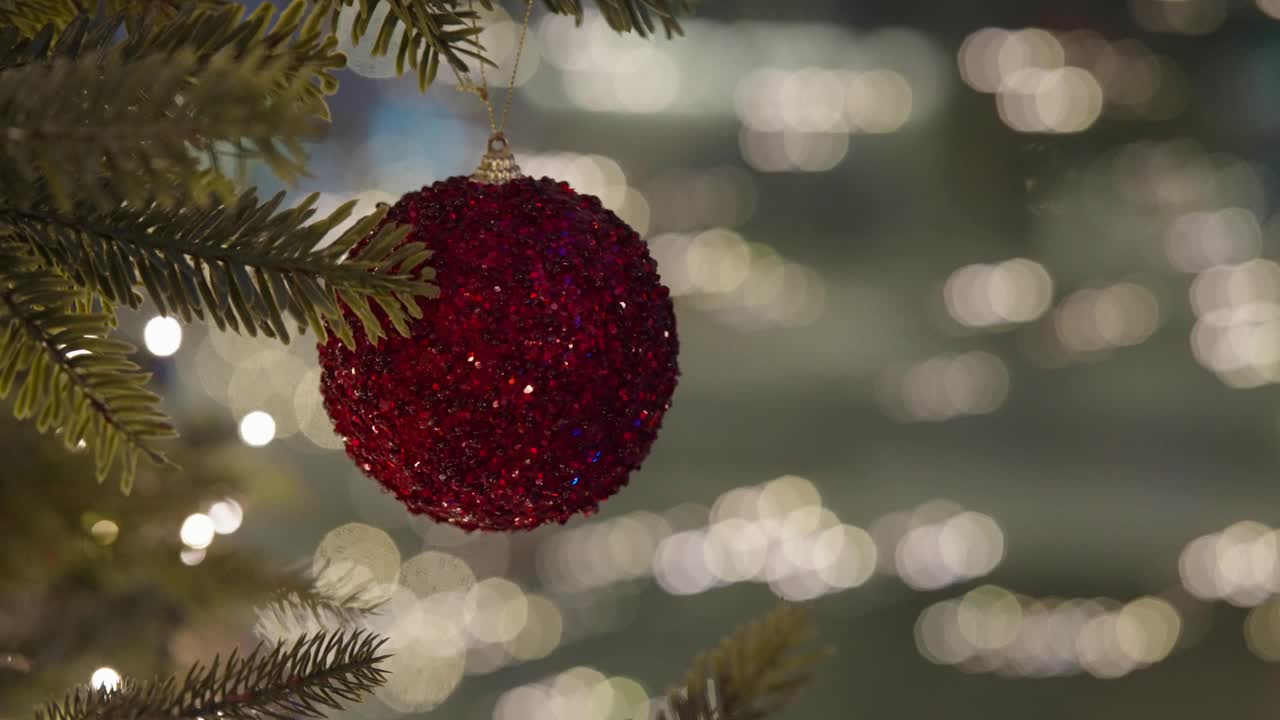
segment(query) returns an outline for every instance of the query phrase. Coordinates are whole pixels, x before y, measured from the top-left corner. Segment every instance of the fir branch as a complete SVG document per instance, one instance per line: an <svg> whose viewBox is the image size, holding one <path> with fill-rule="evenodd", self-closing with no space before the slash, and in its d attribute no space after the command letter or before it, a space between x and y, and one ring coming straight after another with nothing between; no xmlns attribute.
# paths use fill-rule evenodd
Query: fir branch
<svg viewBox="0 0 1280 720"><path fill-rule="evenodd" d="M137 307L142 299L136 288L141 286L163 314L176 313L185 320L210 319L218 326L254 336L259 332L286 342L291 338L286 313L302 328L309 326L320 339L332 332L350 346L354 341L344 307L360 320L366 337L373 342L385 335L379 313L400 333L409 335L408 319L422 316L417 297L434 295L433 271L422 266L430 254L420 243L401 243L410 228L384 225L353 258L344 257L381 223L385 210L380 210L352 225L331 244L321 246L328 233L351 216L354 200L313 223L315 193L293 208L279 211L284 192L261 204L251 189L227 206L207 208L126 205L105 211L84 205L66 213L49 203L23 208L0 208L0 224L6 222L44 258L81 285L114 303Z"/></svg>
<svg viewBox="0 0 1280 720"><path fill-rule="evenodd" d="M30 36L48 25L59 30L72 20L79 11L71 0L0 0L0 27L12 27L16 32Z"/></svg>
<svg viewBox="0 0 1280 720"><path fill-rule="evenodd" d="M424 91L436 78L442 61L459 73L467 70L467 58L493 65L484 55L477 37L482 29L476 23L478 16L467 0L322 0L322 6L331 10L332 23L336 27L338 14L344 7L359 6L353 26L350 41L358 44L367 33L375 33L375 41L371 52L372 56L387 56L395 52L397 74L404 74L406 67L415 70L420 90ZM386 13L380 25L372 26L372 17L385 5ZM479 0L487 8L490 0Z"/></svg>
<svg viewBox="0 0 1280 720"><path fill-rule="evenodd" d="M801 689L812 681L817 662L827 655L829 651L809 649L814 637L806 609L792 606L783 606L766 616L740 628L720 643L718 647L695 658L682 686L672 690L667 697L667 707L659 713L659 720L759 720L776 712Z"/></svg>
<svg viewBox="0 0 1280 720"><path fill-rule="evenodd" d="M276 593L265 603L254 609L257 616L255 632L261 637L279 640L326 630L349 627L368 620L381 611L388 597L383 585L374 581L364 573L356 573L356 566L342 567L326 561L313 565L306 574L311 580L307 587L283 590Z"/></svg>
<svg viewBox="0 0 1280 720"><path fill-rule="evenodd" d="M476 4L488 11L495 8L494 0L358 0L359 11L352 29L352 42L359 42L366 33L376 33L371 55L387 56L395 52L397 74L404 74L406 66L416 71L420 89L424 90L434 81L442 61L459 73L468 71L468 59L493 66L478 38L482 28L477 25ZM642 36L654 34L660 25L668 37L683 33L678 18L692 12L693 0L595 0L608 25L618 32L634 32ZM545 7L553 13L571 15L581 21L584 10L581 0L544 0ZM388 11L380 25L371 28L372 16L382 3L387 3ZM334 20L340 7L356 4L357 0L326 0L334 5Z"/></svg>
<svg viewBox="0 0 1280 720"><path fill-rule="evenodd" d="M110 315L83 311L84 295L62 276L48 270L23 247L11 239L0 242L0 397L5 397L18 384L13 413L21 419L34 417L39 431L59 430L68 449L82 441L93 449L99 482L103 480L119 459L122 487L128 492L140 456L158 465L173 465L163 453L150 446L153 440L175 436L173 428L158 406L159 397L145 388L149 376L127 358L135 349L128 344L106 338L114 321Z"/></svg>
<svg viewBox="0 0 1280 720"><path fill-rule="evenodd" d="M75 195L92 189L112 190L87 197L103 207L150 194L168 200L202 186L199 176L205 157L195 153L198 144L215 160L225 155L264 161L279 176L291 181L303 170L305 157L299 142L319 137L319 127L290 97L272 98L269 89L279 81L280 66L262 65L258 57L240 61L224 50L204 64L189 49L171 53L153 53L125 61L116 50L103 57L87 56L74 61L55 60L0 73L0 161L14 169L10 175L27 187L42 179L58 203L67 209ZM112 185L80 181L97 175L105 167L112 168ZM196 180L194 187L161 185L165 175Z"/></svg>
<svg viewBox="0 0 1280 720"><path fill-rule="evenodd" d="M696 0L595 0L595 4L610 27L618 32L633 32L641 36L654 35L659 24L668 38L684 34L679 21L679 16L691 14ZM573 16L581 21L583 14L582 0L542 0L550 12Z"/></svg>
<svg viewBox="0 0 1280 720"><path fill-rule="evenodd" d="M80 689L69 692L63 700L49 703L36 712L36 720L113 720L117 718L196 720L203 718L228 718L232 720L258 720L263 716L283 719L296 717L323 718L326 709L340 710L345 702L353 703L385 682L386 672L379 666L387 656L377 654L386 640L363 631L323 633L301 638L291 644L260 645L246 657L233 653L224 663L217 658L207 667L196 663L181 681L176 676L148 682L125 681L116 690Z"/></svg>
<svg viewBox="0 0 1280 720"><path fill-rule="evenodd" d="M145 19L150 18L165 20L172 19L184 9L193 7L216 8L227 6L231 0L96 0L92 2L85 0L0 0L0 27L8 26L16 29L24 36L34 36L50 25L58 34L89 9L100 7L108 14L123 15L131 30Z"/></svg>
<svg viewBox="0 0 1280 720"><path fill-rule="evenodd" d="M243 17L244 8L236 2L214 11L193 6L171 21L152 25L135 34L125 48L126 53L139 54L155 51L175 51L187 47L206 63L224 51L241 60L258 56L262 63L280 69L276 84L277 98L286 97L302 104L305 110L327 120L329 113L324 97L337 91L338 81L333 72L345 68L346 58L339 50L337 38L326 32L323 26L327 13L322 6L309 6L307 0L292 0L277 16L271 3L263 3L247 18Z"/></svg>
<svg viewBox="0 0 1280 720"><path fill-rule="evenodd" d="M267 602L255 608L256 620L254 632L261 637L279 640L288 640L313 633L351 627L377 613L380 605L362 606L347 604L337 599L329 598L313 590L300 592L294 591L279 592Z"/></svg>
<svg viewBox="0 0 1280 720"><path fill-rule="evenodd" d="M322 11L307 12L305 0L295 0L270 24L274 7L267 2L244 21L240 5L214 10L189 9L168 23L149 22L120 42L121 17L78 17L55 42L52 25L31 40L21 37L13 27L0 31L0 180L16 196L39 180L64 208L80 197L106 205L148 199L207 198L209 190L222 187L216 177L225 160L262 160L280 178L290 183L305 171L303 142L319 138L328 110L324 96L336 90L337 82L331 71L346 64L334 38L322 35ZM83 183L105 171L109 172L112 183Z"/></svg>

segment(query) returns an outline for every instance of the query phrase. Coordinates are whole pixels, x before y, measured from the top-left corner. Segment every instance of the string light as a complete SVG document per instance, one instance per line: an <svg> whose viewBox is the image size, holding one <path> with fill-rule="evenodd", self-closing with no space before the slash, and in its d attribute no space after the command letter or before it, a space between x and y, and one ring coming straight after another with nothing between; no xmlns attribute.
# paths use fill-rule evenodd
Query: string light
<svg viewBox="0 0 1280 720"><path fill-rule="evenodd" d="M1177 645L1182 632L1181 614L1165 599L1147 595L1124 604L1108 598L1083 599L1030 598L993 585L983 585L958 598L932 604L919 615L914 629L918 651L929 661L973 672L993 672L1014 677L1047 677L1087 673L1101 679L1114 679L1165 660Z"/></svg>
<svg viewBox="0 0 1280 720"><path fill-rule="evenodd" d="M243 509L234 499L228 498L212 504L207 512L216 533L222 535L231 534L238 530L243 520Z"/></svg>
<svg viewBox="0 0 1280 720"><path fill-rule="evenodd" d="M215 523L209 516L202 513L196 513L188 516L183 522L179 532L179 537L183 544L189 548L199 550L206 548L211 544L215 536Z"/></svg>
<svg viewBox="0 0 1280 720"><path fill-rule="evenodd" d="M93 671L90 680L90 686L95 689L114 690L118 688L122 680L120 674L114 669L110 667L100 667Z"/></svg>
<svg viewBox="0 0 1280 720"><path fill-rule="evenodd" d="M181 324L174 318L158 316L148 321L144 328L144 344L149 352L158 357L166 357L175 354L181 346L183 334Z"/></svg>
<svg viewBox="0 0 1280 720"><path fill-rule="evenodd" d="M245 415L241 420L239 427L240 438L248 445L255 447L262 447L270 443L275 436L276 430L276 422L272 415L262 411L252 411Z"/></svg>
<svg viewBox="0 0 1280 720"><path fill-rule="evenodd" d="M184 548L179 553L179 558L184 565L191 566L195 566L203 562L207 555L207 550L203 548Z"/></svg>
<svg viewBox="0 0 1280 720"><path fill-rule="evenodd" d="M99 519L90 527L90 534L99 545L106 546L111 545L117 539L119 532L119 526L114 522L107 519Z"/></svg>

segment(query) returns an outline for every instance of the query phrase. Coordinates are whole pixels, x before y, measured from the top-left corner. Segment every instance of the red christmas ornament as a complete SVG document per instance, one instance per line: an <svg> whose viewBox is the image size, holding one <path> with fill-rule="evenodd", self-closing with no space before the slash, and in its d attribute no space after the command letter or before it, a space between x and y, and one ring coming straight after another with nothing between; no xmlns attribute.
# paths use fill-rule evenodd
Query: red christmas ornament
<svg viewBox="0 0 1280 720"><path fill-rule="evenodd" d="M407 241L423 241L431 250L440 297L420 300L423 313L407 339L394 332L372 345L354 323L356 347L350 350L334 337L319 345L324 405L355 464L395 495L410 510L468 530L529 529L550 521L562 523L576 513L589 514L621 488L648 453L676 387L678 344L672 303L641 238L595 197L574 192L565 182L520 178L488 184L458 176L405 195L388 213L388 221L412 225Z"/></svg>

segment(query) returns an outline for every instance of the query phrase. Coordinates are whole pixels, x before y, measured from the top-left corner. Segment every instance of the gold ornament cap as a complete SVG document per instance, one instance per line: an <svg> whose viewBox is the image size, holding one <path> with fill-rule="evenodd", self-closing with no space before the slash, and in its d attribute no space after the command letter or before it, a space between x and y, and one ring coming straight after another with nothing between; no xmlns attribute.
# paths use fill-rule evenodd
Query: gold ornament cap
<svg viewBox="0 0 1280 720"><path fill-rule="evenodd" d="M470 177L470 181L486 184L498 184L524 177L512 153L508 142L503 133L497 132L490 136L487 145L487 151L482 158L478 167Z"/></svg>

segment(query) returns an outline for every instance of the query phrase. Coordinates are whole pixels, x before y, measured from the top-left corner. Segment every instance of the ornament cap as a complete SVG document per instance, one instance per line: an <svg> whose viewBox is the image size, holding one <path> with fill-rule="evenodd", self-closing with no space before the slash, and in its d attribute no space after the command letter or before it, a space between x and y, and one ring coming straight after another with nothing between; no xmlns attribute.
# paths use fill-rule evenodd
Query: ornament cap
<svg viewBox="0 0 1280 720"><path fill-rule="evenodd" d="M487 144L487 151L482 158L479 165L470 178L473 182L485 184L501 184L524 176L517 164L511 150L508 142L503 133L498 132L491 135Z"/></svg>

